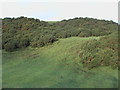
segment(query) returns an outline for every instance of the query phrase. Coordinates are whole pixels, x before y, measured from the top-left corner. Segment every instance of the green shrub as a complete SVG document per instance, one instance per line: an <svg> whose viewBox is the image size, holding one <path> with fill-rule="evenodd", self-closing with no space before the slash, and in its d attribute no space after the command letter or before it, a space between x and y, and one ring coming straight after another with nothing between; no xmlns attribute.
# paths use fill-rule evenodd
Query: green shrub
<svg viewBox="0 0 120 90"><path fill-rule="evenodd" d="M44 21L41 21L37 19L24 17L22 16L23 17L13 18L6 18L2 19L2 24L3 34L2 32L3 37L2 42L3 40L2 47L3 49L7 48L6 45L8 43L10 43L10 40L15 40L17 41L16 46L17 48L21 48L29 46L33 46L34 47L47 45L52 43L58 39L55 38L65 38L75 36L84 37L97 36L101 36L110 34L113 32L117 31L118 24L114 22L110 21L100 20L89 18L76 18L67 20L63 20L58 22L53 23L49 23ZM117 47L113 44L112 45L108 45L108 47ZM13 48L12 45L8 45L9 47ZM113 43L114 43L115 42L110 42Z"/></svg>
<svg viewBox="0 0 120 90"><path fill-rule="evenodd" d="M81 61L84 65L84 66L89 68L89 69L100 66L109 66L109 65L113 67L114 68L118 67L119 62L118 57L118 42L117 38L118 38L116 34L111 34L111 35L104 37L103 37L99 40L93 40L89 41L82 45L81 50L82 48L81 52L82 51L80 54Z"/></svg>
<svg viewBox="0 0 120 90"><path fill-rule="evenodd" d="M15 50L16 48L16 44L12 42L8 42L10 43L6 43L4 46L4 48L6 51L10 51L11 52Z"/></svg>

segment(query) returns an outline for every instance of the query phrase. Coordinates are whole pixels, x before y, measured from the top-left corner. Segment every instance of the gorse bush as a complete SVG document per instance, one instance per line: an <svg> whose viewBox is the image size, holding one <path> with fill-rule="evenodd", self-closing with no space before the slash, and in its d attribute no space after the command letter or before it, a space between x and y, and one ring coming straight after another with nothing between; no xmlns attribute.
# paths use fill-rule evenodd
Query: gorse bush
<svg viewBox="0 0 120 90"><path fill-rule="evenodd" d="M35 47L40 47L38 46L42 47L42 46L50 44L57 40L58 39L53 37L55 36L49 35L45 34L47 35L41 36L37 36L33 39L32 40L30 44L30 46Z"/></svg>
<svg viewBox="0 0 120 90"><path fill-rule="evenodd" d="M3 35L2 39L3 43L2 44L2 48L6 50L7 51L13 51L18 48L24 48L28 46L36 47L43 46L50 44L57 40L59 38L65 38L74 36L83 37L98 36L102 36L110 34L115 31L117 30L117 23L116 23L112 21L99 20L90 18L76 18L67 20L63 20L58 22L51 23L43 21L41 21L38 19L23 17L24 16L17 18L5 18L2 20L3 24ZM13 45L9 44L12 42Z"/></svg>
<svg viewBox="0 0 120 90"><path fill-rule="evenodd" d="M82 45L81 49L82 49L81 53L80 54L81 61L85 67L89 67L87 68L91 69L95 67L102 66L107 66L109 65L113 67L114 68L118 67L120 63L119 59L118 58L118 37L117 33L114 33L108 36L103 37L99 40L91 40Z"/></svg>

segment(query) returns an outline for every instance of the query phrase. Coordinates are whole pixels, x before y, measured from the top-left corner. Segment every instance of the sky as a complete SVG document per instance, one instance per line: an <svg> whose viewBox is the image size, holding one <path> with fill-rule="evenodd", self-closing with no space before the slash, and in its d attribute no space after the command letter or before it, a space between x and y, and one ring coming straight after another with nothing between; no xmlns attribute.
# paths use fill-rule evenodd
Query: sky
<svg viewBox="0 0 120 90"><path fill-rule="evenodd" d="M61 1L55 0L36 0L17 0L1 0L0 4L1 10L0 16L1 18L8 17L18 17L23 16L33 18L37 18L41 20L48 21L59 21L64 19L68 19L78 17L84 17L95 18L99 19L112 20L116 22L118 22L118 0L78 0L59 0Z"/></svg>

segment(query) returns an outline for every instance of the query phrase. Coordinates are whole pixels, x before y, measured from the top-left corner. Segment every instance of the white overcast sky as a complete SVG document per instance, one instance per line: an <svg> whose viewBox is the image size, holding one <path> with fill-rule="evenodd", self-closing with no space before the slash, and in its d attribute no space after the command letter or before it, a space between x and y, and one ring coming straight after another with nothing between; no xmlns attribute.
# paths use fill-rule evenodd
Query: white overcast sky
<svg viewBox="0 0 120 90"><path fill-rule="evenodd" d="M57 20L55 21L66 19L77 17L89 17L101 19L112 20L116 22L118 22L118 0L59 0L61 1L55 0L2 0L0 1L1 11L0 16L1 18L8 17L16 17L23 16L37 18L41 20L50 21L52 21Z"/></svg>

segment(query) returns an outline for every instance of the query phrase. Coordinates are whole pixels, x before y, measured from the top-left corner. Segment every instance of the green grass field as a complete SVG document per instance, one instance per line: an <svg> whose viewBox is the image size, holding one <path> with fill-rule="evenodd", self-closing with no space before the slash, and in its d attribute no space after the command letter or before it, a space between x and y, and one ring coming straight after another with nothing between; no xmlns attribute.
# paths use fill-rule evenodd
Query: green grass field
<svg viewBox="0 0 120 90"><path fill-rule="evenodd" d="M45 21L48 22L50 24L52 24L57 22L59 21Z"/></svg>
<svg viewBox="0 0 120 90"><path fill-rule="evenodd" d="M79 54L81 45L87 41L93 39L99 39L100 37L81 38L79 37L70 37L72 38L61 39L51 45L39 48L31 48L31 47L24 49L19 50L9 53L11 52L7 52L3 51L3 88L14 88L12 87L19 88L114 88L118 87L117 82L118 84L118 70L116 69L114 70L110 67L101 67L90 70L83 68L82 64L76 64L81 61L80 60Z"/></svg>

